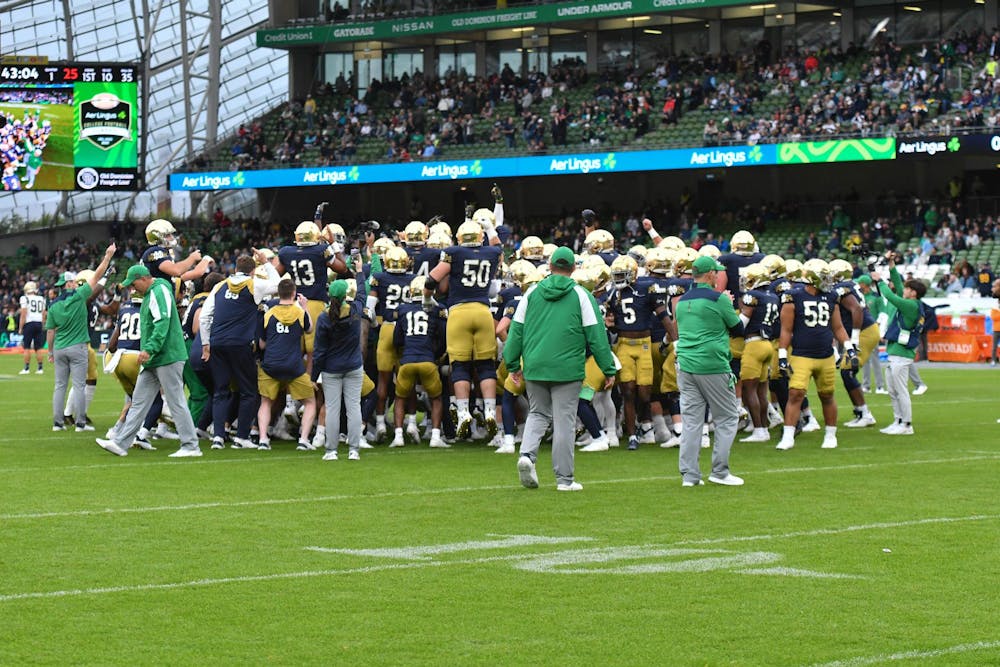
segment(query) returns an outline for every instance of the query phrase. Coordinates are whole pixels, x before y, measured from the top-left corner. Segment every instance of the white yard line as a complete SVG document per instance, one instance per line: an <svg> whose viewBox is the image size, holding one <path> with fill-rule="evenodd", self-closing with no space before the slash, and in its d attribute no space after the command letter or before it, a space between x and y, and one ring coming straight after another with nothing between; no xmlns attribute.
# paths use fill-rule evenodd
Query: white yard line
<svg viewBox="0 0 1000 667"><path fill-rule="evenodd" d="M926 650L915 650L874 656L858 657L813 665L813 667L861 667L889 662L906 660L934 658L949 655L1000 648L1000 641L982 641L978 642L957 645L940 649Z"/></svg>
<svg viewBox="0 0 1000 667"><path fill-rule="evenodd" d="M122 514L136 514L194 510L332 502L337 501L439 495L500 490L519 491L516 482L493 485L403 490L378 493L364 493L237 501L221 501L175 505L128 507L24 513L0 514L0 521L30 520L54 518L103 516ZM750 474L770 474L837 471L864 468L895 467L906 465L942 464L988 460L993 461L1000 460L1000 453L996 456L980 456L908 461L896 461L866 464L848 464L837 466L824 466L770 469L750 472ZM591 486L653 482L676 481L677 475L667 475L588 481Z"/></svg>

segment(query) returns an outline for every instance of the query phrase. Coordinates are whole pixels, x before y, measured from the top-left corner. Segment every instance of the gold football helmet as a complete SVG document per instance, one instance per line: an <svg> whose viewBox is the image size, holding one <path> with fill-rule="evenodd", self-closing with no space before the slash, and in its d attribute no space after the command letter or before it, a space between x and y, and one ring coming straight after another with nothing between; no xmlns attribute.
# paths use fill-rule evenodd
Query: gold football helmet
<svg viewBox="0 0 1000 667"><path fill-rule="evenodd" d="M603 258L599 255L594 254L592 255L586 255L583 259L581 266L585 268L596 268L603 267L607 268L607 264Z"/></svg>
<svg viewBox="0 0 1000 667"><path fill-rule="evenodd" d="M596 272L583 268L578 268L571 273L571 278L579 285L592 292L594 290L596 283Z"/></svg>
<svg viewBox="0 0 1000 667"><path fill-rule="evenodd" d="M425 287L426 276L416 276L410 283L406 295L410 302L418 302L422 300Z"/></svg>
<svg viewBox="0 0 1000 667"><path fill-rule="evenodd" d="M638 264L634 259L627 255L620 255L612 262L611 269L612 280L617 288L622 288L634 283L638 275Z"/></svg>
<svg viewBox="0 0 1000 667"><path fill-rule="evenodd" d="M732 238L730 244L732 252L741 255L750 255L755 252L756 242L754 236L749 231L741 230L735 233Z"/></svg>
<svg viewBox="0 0 1000 667"><path fill-rule="evenodd" d="M685 243L678 236L669 236L661 239L658 245L658 247L669 250L674 250L676 251L685 248Z"/></svg>
<svg viewBox="0 0 1000 667"><path fill-rule="evenodd" d="M821 291L828 292L832 285L832 275L829 264L821 259L815 258L806 261L803 265L803 278L805 283L813 286Z"/></svg>
<svg viewBox="0 0 1000 667"><path fill-rule="evenodd" d="M660 276L669 276L672 268L672 263L667 251L658 247L647 250L645 261L645 268L652 274Z"/></svg>
<svg viewBox="0 0 1000 667"><path fill-rule="evenodd" d="M522 240L520 248L520 258L526 260L540 262L543 258L544 248L544 244L538 236L528 236Z"/></svg>
<svg viewBox="0 0 1000 667"><path fill-rule="evenodd" d="M602 265L588 268L587 270L593 274L593 278L594 286L592 290L593 292L598 293L606 289L612 278L611 269L605 264Z"/></svg>
<svg viewBox="0 0 1000 667"><path fill-rule="evenodd" d="M385 257L389 250L396 247L394 242L390 238L380 237L373 242L372 251L376 254L383 258Z"/></svg>
<svg viewBox="0 0 1000 667"><path fill-rule="evenodd" d="M450 247L453 243L450 234L446 234L436 231L431 233L427 241L427 247L437 249L444 249Z"/></svg>
<svg viewBox="0 0 1000 667"><path fill-rule="evenodd" d="M452 230L449 224L443 221L438 221L429 226L429 234L432 235L437 233L441 233L450 238L452 237Z"/></svg>
<svg viewBox="0 0 1000 667"><path fill-rule="evenodd" d="M24 290L25 294L29 295L38 294L38 286L36 282L32 281L27 281L24 286Z"/></svg>
<svg viewBox="0 0 1000 667"><path fill-rule="evenodd" d="M685 247L677 251L674 262L674 272L675 276L692 273L692 266L695 260L700 256L697 251L689 247Z"/></svg>
<svg viewBox="0 0 1000 667"><path fill-rule="evenodd" d="M276 257L276 255L271 249L267 248L263 248L259 250L264 257L266 261L270 261Z"/></svg>
<svg viewBox="0 0 1000 667"><path fill-rule="evenodd" d="M637 262L638 266L645 266L647 259L647 248L643 245L634 245L629 250L627 254Z"/></svg>
<svg viewBox="0 0 1000 667"><path fill-rule="evenodd" d="M382 258L384 270L390 273L399 274L406 273L409 268L410 262L409 256L403 248L397 247L391 247Z"/></svg>
<svg viewBox="0 0 1000 667"><path fill-rule="evenodd" d="M547 243L543 245L543 259L546 263L549 261L552 255L558 247L557 245L551 243ZM575 264L575 258L574 261Z"/></svg>
<svg viewBox="0 0 1000 667"><path fill-rule="evenodd" d="M471 219L479 224L483 228L495 225L495 215L492 210L485 208L478 208L473 214Z"/></svg>
<svg viewBox="0 0 1000 667"><path fill-rule="evenodd" d="M771 279L769 270L761 263L755 263L741 269L740 274L740 287L741 291L745 291L755 289L760 286L769 283Z"/></svg>
<svg viewBox="0 0 1000 667"><path fill-rule="evenodd" d="M145 233L147 241L151 244L163 246L165 248L173 248L177 245L176 230L170 222L164 219L155 219L146 226Z"/></svg>
<svg viewBox="0 0 1000 667"><path fill-rule="evenodd" d="M784 259L778 255L774 254L768 254L759 262L769 270L772 280L784 276L786 269L786 263Z"/></svg>
<svg viewBox="0 0 1000 667"><path fill-rule="evenodd" d="M513 284L520 284L526 274L534 270L535 267L528 261L524 259L519 259L511 263L508 268L507 273L503 275Z"/></svg>
<svg viewBox="0 0 1000 667"><path fill-rule="evenodd" d="M799 260L793 259L789 259L785 261L785 277L790 281L799 283L804 282L803 264Z"/></svg>
<svg viewBox="0 0 1000 667"><path fill-rule="evenodd" d="M330 223L324 227L321 233L321 237L329 243L335 243L346 244L347 238L346 233L342 226L336 223Z"/></svg>
<svg viewBox="0 0 1000 667"><path fill-rule="evenodd" d="M413 247L420 247L426 244L429 234L428 229L424 223L420 221L415 220L407 224L403 233L403 238L405 245Z"/></svg>
<svg viewBox="0 0 1000 667"><path fill-rule="evenodd" d="M522 294L526 293L530 286L540 282L544 276L539 270L534 268L523 277L519 284Z"/></svg>
<svg viewBox="0 0 1000 667"><path fill-rule="evenodd" d="M308 246L315 245L319 242L321 234L319 227L313 221L303 221L296 228L294 234L294 241L297 246ZM328 224L327 229L333 226Z"/></svg>
<svg viewBox="0 0 1000 667"><path fill-rule="evenodd" d="M852 279L854 270L852 265L848 261L841 259L835 259L829 262L829 266L831 277L834 282L846 281Z"/></svg>
<svg viewBox="0 0 1000 667"><path fill-rule="evenodd" d="M468 247L477 247L482 245L484 235L482 226L477 221L469 220L460 225L457 231L457 240L460 245Z"/></svg>
<svg viewBox="0 0 1000 667"><path fill-rule="evenodd" d="M699 255L708 256L712 257L714 259L718 259L722 254L718 247L712 244L704 244L699 250Z"/></svg>
<svg viewBox="0 0 1000 667"><path fill-rule="evenodd" d="M90 269L86 269L79 271L76 275L76 281L78 285L89 282L94 275L94 271Z"/></svg>
<svg viewBox="0 0 1000 667"><path fill-rule="evenodd" d="M613 250L615 245L615 241L613 235L606 230L598 229L589 233L585 240L585 248L591 254L596 254Z"/></svg>

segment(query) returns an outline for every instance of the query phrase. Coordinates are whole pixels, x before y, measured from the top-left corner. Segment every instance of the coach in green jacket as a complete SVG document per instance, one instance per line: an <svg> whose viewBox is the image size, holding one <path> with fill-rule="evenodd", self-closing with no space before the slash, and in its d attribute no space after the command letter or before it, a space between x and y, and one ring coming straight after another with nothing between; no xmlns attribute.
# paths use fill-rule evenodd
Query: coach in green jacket
<svg viewBox="0 0 1000 667"><path fill-rule="evenodd" d="M605 387L609 388L614 382L615 364L598 304L589 292L575 283L570 276L575 265L574 254L568 247L561 247L554 251L550 259L551 274L521 297L513 317L503 355L514 383L526 382L529 410L517 465L522 485L528 488L538 488L535 464L541 440L549 424L553 427L552 457L558 491L579 491L583 486L574 480L574 442L578 398L584 376L588 349L606 377Z"/></svg>
<svg viewBox="0 0 1000 667"><path fill-rule="evenodd" d="M193 422L185 398L183 380L183 368L188 355L175 300L172 285L162 278L153 278L148 268L140 264L130 268L122 285L133 289L144 296L140 312L140 351L138 358L141 367L132 397L132 402L124 423L113 439L97 439L98 444L107 451L125 457L150 407L162 389L163 397L170 409L181 441L181 448L168 456L173 457L196 457L202 455Z"/></svg>

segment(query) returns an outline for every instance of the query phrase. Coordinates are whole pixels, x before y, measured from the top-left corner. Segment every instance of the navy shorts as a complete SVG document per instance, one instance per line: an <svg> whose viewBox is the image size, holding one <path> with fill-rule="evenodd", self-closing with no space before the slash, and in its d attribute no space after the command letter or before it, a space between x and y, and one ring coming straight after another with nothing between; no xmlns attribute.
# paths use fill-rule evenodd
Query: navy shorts
<svg viewBox="0 0 1000 667"><path fill-rule="evenodd" d="M26 350L40 350L44 347L46 340L45 334L41 322L30 322L25 324L22 331L23 337L22 347Z"/></svg>

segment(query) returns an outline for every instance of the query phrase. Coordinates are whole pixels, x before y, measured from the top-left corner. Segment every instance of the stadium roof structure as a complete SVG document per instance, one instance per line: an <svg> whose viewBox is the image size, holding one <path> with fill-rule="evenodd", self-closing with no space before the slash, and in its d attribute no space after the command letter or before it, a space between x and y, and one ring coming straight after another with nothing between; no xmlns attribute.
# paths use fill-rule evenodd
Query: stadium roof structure
<svg viewBox="0 0 1000 667"><path fill-rule="evenodd" d="M0 56L46 56L50 61L131 62L142 65L140 133L144 140L144 189L136 193L92 192L21 192L0 197L0 221L33 220L59 213L64 220L140 218L155 212L168 197L165 178L170 171L214 144L221 137L288 98L288 60L267 49L257 49L255 34L268 23L268 3L233 0L11 0L0 0Z"/></svg>

